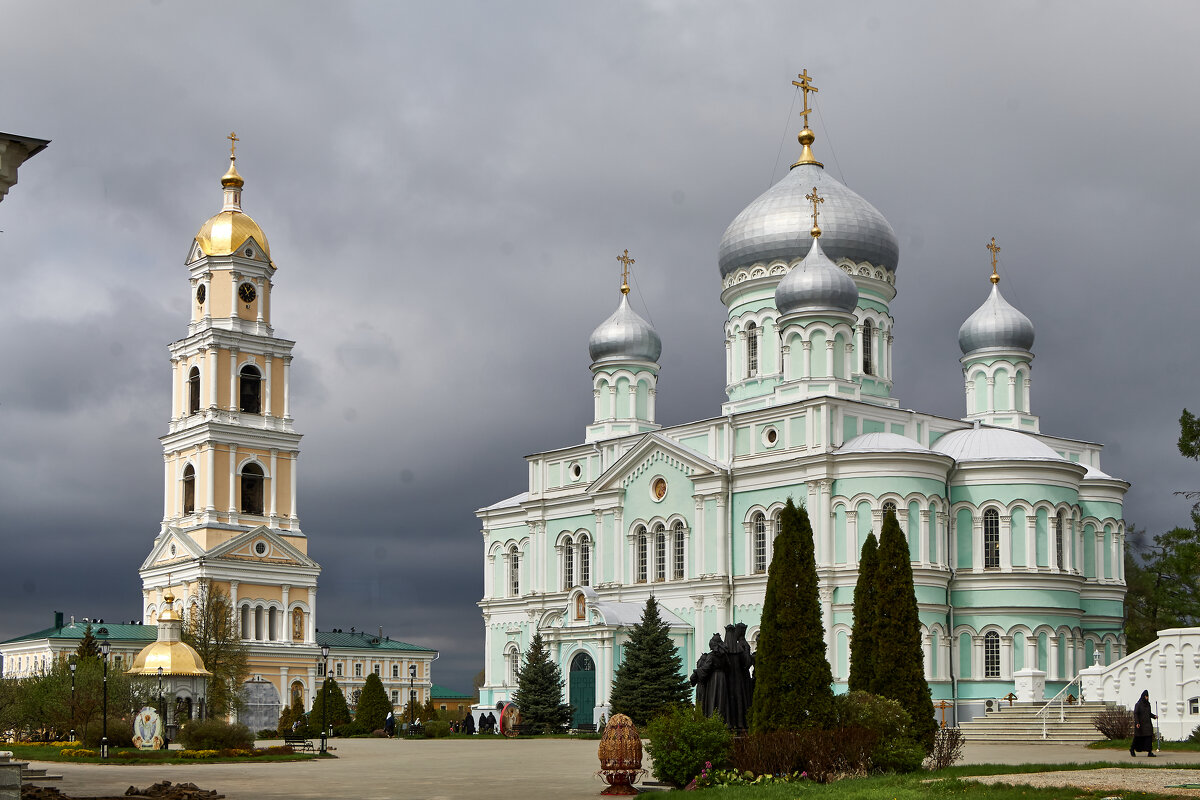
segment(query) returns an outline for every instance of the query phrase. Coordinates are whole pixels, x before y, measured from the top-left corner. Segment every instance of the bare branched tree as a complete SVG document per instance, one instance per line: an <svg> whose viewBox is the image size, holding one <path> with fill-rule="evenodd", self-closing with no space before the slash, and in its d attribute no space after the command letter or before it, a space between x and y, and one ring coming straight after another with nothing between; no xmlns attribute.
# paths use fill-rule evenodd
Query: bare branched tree
<svg viewBox="0 0 1200 800"><path fill-rule="evenodd" d="M241 689L249 674L246 646L241 639L237 614L227 593L208 579L201 579L198 599L187 612L183 635L184 642L195 648L203 660L206 669L213 673L208 684L205 715L212 718L224 718L242 706Z"/></svg>

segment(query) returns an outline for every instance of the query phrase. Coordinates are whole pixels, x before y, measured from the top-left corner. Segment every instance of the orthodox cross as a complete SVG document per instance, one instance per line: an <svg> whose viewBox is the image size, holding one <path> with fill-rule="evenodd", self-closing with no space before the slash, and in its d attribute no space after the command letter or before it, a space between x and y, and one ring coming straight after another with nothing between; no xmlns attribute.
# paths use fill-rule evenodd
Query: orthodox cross
<svg viewBox="0 0 1200 800"><path fill-rule="evenodd" d="M811 202L813 209L812 211L813 225L811 233L815 238L820 236L821 232L818 223L818 205L826 201L817 194L817 188L814 186L811 194L806 195L806 199Z"/></svg>
<svg viewBox="0 0 1200 800"><path fill-rule="evenodd" d="M819 89L811 84L811 76L808 76L806 68L802 73L798 75L799 81L792 81L793 85L800 88L803 92L803 106L802 115L804 119L804 127L808 129L808 116L811 112L808 106L808 96L809 92L817 93Z"/></svg>
<svg viewBox="0 0 1200 800"><path fill-rule="evenodd" d="M996 243L995 237L992 237L991 242L986 246L989 251L991 251L991 256L993 271L991 278L990 278L993 285L998 284L999 280L999 277L997 269L997 256L1001 249Z"/></svg>
<svg viewBox="0 0 1200 800"><path fill-rule="evenodd" d="M240 140L236 136L235 132L231 132L227 137L231 142L231 160L235 160L236 156L235 157L236 142Z"/></svg>
<svg viewBox="0 0 1200 800"><path fill-rule="evenodd" d="M628 281L629 268L636 260L628 256L628 249L625 249L623 254L615 258L623 264L622 281L622 285L621 290L623 294L627 294L629 290Z"/></svg>

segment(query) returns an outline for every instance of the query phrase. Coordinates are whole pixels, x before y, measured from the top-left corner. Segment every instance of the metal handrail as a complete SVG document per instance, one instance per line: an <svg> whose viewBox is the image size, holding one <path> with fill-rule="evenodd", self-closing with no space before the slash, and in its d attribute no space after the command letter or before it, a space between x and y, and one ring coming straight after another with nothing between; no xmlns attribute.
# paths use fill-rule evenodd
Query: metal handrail
<svg viewBox="0 0 1200 800"><path fill-rule="evenodd" d="M1059 701L1060 718L1059 722L1065 722L1065 700L1062 696L1069 690L1072 685L1078 684L1080 689L1079 694L1079 702L1083 703L1082 690L1082 684L1080 683L1081 673L1079 673L1069 682L1052 698L1040 709L1035 714L1035 719L1048 711L1050 707L1055 701ZM1047 732L1048 716L1048 712L1042 719L1042 739L1048 738Z"/></svg>

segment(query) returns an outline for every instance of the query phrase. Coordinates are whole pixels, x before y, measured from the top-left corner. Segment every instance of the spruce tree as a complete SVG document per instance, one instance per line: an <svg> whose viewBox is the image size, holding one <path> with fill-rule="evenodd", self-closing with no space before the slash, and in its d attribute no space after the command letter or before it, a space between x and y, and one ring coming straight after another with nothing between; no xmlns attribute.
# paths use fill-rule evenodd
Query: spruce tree
<svg viewBox="0 0 1200 800"><path fill-rule="evenodd" d="M367 676L355 710L355 728L363 733L369 733L376 730L383 729L387 715L393 708L381 681L378 675L372 672Z"/></svg>
<svg viewBox="0 0 1200 800"><path fill-rule="evenodd" d="M632 629L625 645L623 658L614 675L610 702L612 713L628 715L638 727L644 726L655 716L672 705L687 704L691 696L691 687L683 673L683 661L669 635L669 626L661 617L656 599L651 595L647 602L641 619Z"/></svg>
<svg viewBox="0 0 1200 800"><path fill-rule="evenodd" d="M343 691L332 677L326 677L321 689L316 697L308 718L313 729L319 730L324 719L325 726L340 726L350 722L351 718L348 706Z"/></svg>
<svg viewBox="0 0 1200 800"><path fill-rule="evenodd" d="M99 643L93 634L92 625L88 623L85 629L84 635L77 646L76 653L77 658L81 659L86 658L99 658L101 654Z"/></svg>
<svg viewBox="0 0 1200 800"><path fill-rule="evenodd" d="M755 660L755 685L749 723L752 732L823 728L830 723L833 711L832 673L827 659L820 605L812 529L804 507L797 508L790 498L780 517L781 529L774 543L774 553L770 566Z"/></svg>
<svg viewBox="0 0 1200 800"><path fill-rule="evenodd" d="M854 594L853 611L853 626L850 644L850 669L848 683L848 691L870 691L875 677L875 661L876 643L874 631L877 600L876 583L878 579L878 543L873 532L868 535L863 545L859 561L859 572Z"/></svg>
<svg viewBox="0 0 1200 800"><path fill-rule="evenodd" d="M532 725L537 729L554 731L565 726L570 722L572 707L563 701L563 690L565 683L558 665L551 660L539 631L534 636L518 675L518 686L513 698L520 712L522 724Z"/></svg>
<svg viewBox="0 0 1200 800"><path fill-rule="evenodd" d="M879 544L876 589L876 609L874 629L875 651L875 672L870 691L875 694L896 700L908 711L912 719L914 736L929 751L937 728L929 686L924 676L924 657L921 639L920 622L914 588L908 544L893 511L889 509L884 516Z"/></svg>

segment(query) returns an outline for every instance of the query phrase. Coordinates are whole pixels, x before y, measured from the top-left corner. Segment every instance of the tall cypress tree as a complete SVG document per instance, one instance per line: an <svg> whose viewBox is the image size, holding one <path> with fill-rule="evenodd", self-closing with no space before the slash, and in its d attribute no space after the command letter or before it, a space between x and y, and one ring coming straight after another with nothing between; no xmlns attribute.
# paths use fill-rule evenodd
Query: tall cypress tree
<svg viewBox="0 0 1200 800"><path fill-rule="evenodd" d="M355 729L363 733L368 733L383 728L388 714L393 708L379 676L372 672L367 675L362 691L355 709Z"/></svg>
<svg viewBox="0 0 1200 800"><path fill-rule="evenodd" d="M805 509L795 507L790 497L780 519L781 529L774 543L774 554L770 565L755 662L755 682L749 729L754 732L824 727L829 724L833 709L832 674L827 658L820 606L812 529Z"/></svg>
<svg viewBox="0 0 1200 800"><path fill-rule="evenodd" d="M661 711L672 705L689 703L692 689L683 673L683 662L669 635L669 626L660 616L657 601L652 595L647 601L641 620L632 629L624 650L623 660L614 674L610 703L613 712L628 715L638 727L643 726Z"/></svg>
<svg viewBox="0 0 1200 800"><path fill-rule="evenodd" d="M563 689L565 684L558 665L551 660L540 633L535 634L518 675L518 687L512 698L520 711L522 723L555 730L569 724L573 707L563 701Z"/></svg>
<svg viewBox="0 0 1200 800"><path fill-rule="evenodd" d="M912 718L915 737L930 750L937 727L929 687L924 675L924 665L919 616L912 575L909 547L893 511L889 508L884 517L879 545L876 590L877 602L874 629L875 651L875 672L870 691L875 694L896 700L907 710Z"/></svg>
<svg viewBox="0 0 1200 800"><path fill-rule="evenodd" d="M309 723L312 728L319 731L323 721L327 726L340 726L350 722L351 718L348 706L342 689L333 678L327 676L324 680L320 690L315 697L312 709L309 714Z"/></svg>
<svg viewBox="0 0 1200 800"><path fill-rule="evenodd" d="M875 676L876 641L874 631L877 602L876 583L878 579L878 544L873 531L868 536L863 545L859 561L859 572L854 594L853 615L853 626L850 645L850 668L848 687L850 691L871 691Z"/></svg>

